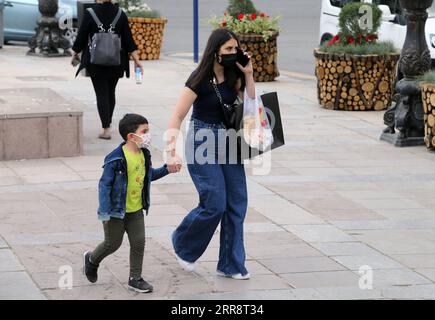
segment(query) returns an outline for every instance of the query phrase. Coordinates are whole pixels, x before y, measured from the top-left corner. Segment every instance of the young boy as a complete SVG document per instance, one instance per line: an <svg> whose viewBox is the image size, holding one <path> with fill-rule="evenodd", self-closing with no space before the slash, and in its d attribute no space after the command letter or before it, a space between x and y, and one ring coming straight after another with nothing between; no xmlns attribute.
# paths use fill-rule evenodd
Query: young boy
<svg viewBox="0 0 435 320"><path fill-rule="evenodd" d="M89 281L93 283L97 282L97 271L100 263L104 258L113 253L120 247L123 239L124 233L127 232L130 244L130 275L128 283L129 289L143 293L152 291L153 287L142 278L142 269L145 241L145 231L143 209L147 214L150 206L150 182L159 179L170 173L178 172L181 168L181 164L170 171L166 164L162 167L157 169L152 168L151 162L149 125L147 119L137 114L126 114L119 124L119 131L124 141L105 158L102 177L99 182L99 198L98 219L103 221L104 235L104 241L93 252L89 251L84 253L84 273Z"/></svg>

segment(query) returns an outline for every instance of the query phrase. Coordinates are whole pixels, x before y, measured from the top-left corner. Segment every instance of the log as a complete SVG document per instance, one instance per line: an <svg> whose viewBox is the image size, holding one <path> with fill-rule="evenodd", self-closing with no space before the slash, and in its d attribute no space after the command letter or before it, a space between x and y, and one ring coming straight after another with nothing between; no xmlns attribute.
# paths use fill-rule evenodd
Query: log
<svg viewBox="0 0 435 320"><path fill-rule="evenodd" d="M375 104L374 108L376 111L380 111L385 109L385 107L384 102L380 101L377 101Z"/></svg>
<svg viewBox="0 0 435 320"><path fill-rule="evenodd" d="M430 127L431 127L435 126L435 116L433 114L429 114L428 117L427 122Z"/></svg>
<svg viewBox="0 0 435 320"><path fill-rule="evenodd" d="M384 80L380 82L379 87L379 91L382 93L386 93L389 89L389 83L386 81Z"/></svg>
<svg viewBox="0 0 435 320"><path fill-rule="evenodd" d="M367 92L371 92L373 91L375 87L373 83L371 82L368 82L364 83L362 87L363 91Z"/></svg>

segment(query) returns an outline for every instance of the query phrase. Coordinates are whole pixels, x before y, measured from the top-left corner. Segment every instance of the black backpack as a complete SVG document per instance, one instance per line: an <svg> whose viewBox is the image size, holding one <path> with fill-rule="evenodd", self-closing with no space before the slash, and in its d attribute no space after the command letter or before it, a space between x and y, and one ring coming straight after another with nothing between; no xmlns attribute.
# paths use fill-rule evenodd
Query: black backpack
<svg viewBox="0 0 435 320"><path fill-rule="evenodd" d="M90 53L90 61L92 64L104 66L119 66L121 63L121 40L120 36L115 33L114 29L119 20L122 13L122 9L119 9L117 14L110 27L107 31L103 28L103 25L92 8L88 8L88 10L98 27L100 32L94 34L90 43L89 49Z"/></svg>

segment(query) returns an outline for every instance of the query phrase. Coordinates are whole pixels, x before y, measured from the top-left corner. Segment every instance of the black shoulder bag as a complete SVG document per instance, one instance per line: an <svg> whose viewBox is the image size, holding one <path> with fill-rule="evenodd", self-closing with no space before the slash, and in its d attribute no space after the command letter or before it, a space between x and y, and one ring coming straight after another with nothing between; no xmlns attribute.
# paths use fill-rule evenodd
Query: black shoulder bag
<svg viewBox="0 0 435 320"><path fill-rule="evenodd" d="M238 97L234 103L230 105L225 103L224 102L216 83L213 79L211 82L218 98L222 108L225 120L225 124L228 129L234 129L238 131L242 128L243 114L243 101Z"/></svg>

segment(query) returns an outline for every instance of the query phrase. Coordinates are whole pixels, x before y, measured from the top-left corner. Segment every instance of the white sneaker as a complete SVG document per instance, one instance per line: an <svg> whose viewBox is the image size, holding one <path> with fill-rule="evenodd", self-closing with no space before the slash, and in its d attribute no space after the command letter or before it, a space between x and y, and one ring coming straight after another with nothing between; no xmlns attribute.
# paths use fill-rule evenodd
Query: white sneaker
<svg viewBox="0 0 435 320"><path fill-rule="evenodd" d="M185 270L189 272L193 272L195 268L195 264L193 263L188 262L180 258L177 254L175 250L173 243L174 232L172 232L171 237L171 242L173 247L174 253L176 257L177 261L181 267Z"/></svg>
<svg viewBox="0 0 435 320"><path fill-rule="evenodd" d="M177 260L180 266L185 270L189 272L193 272L195 268L195 264L193 263L188 262L182 259L175 253Z"/></svg>
<svg viewBox="0 0 435 320"><path fill-rule="evenodd" d="M243 275L240 273L232 275L228 275L219 270L217 270L216 273L218 276L230 278L237 280L246 280L250 279L250 274L248 273L244 275Z"/></svg>
<svg viewBox="0 0 435 320"><path fill-rule="evenodd" d="M231 275L232 280L233 279L238 280L246 280L250 279L250 274L248 273L244 275L241 274L241 273L237 273L239 274Z"/></svg>

